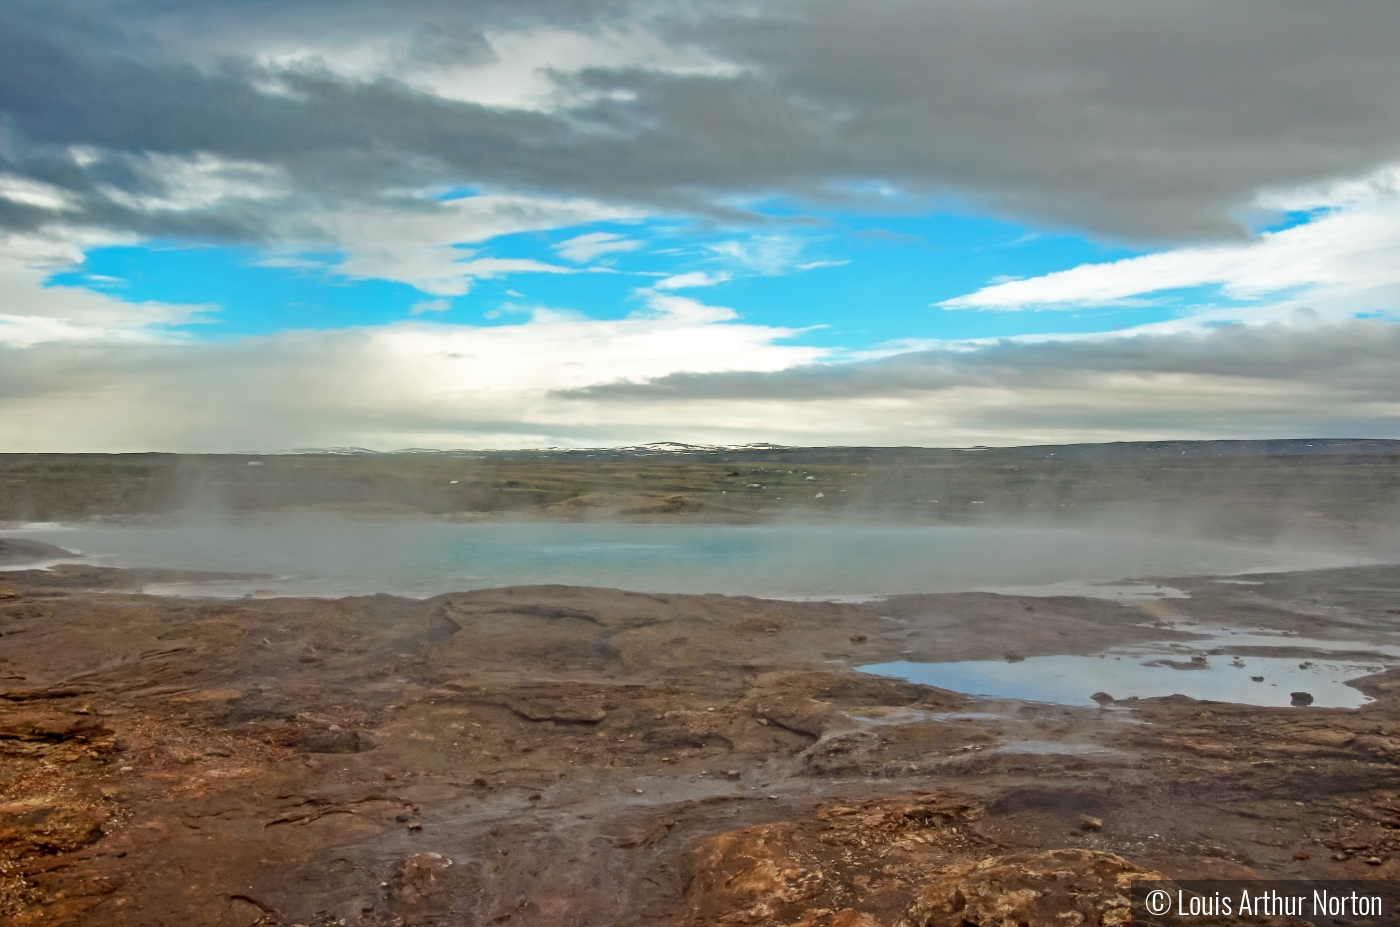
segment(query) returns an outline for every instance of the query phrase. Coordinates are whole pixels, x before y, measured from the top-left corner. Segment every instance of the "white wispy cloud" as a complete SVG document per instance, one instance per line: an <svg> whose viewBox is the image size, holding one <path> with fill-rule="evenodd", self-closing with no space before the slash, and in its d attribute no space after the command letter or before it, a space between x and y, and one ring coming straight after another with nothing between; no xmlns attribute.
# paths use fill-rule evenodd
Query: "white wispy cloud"
<svg viewBox="0 0 1400 927"><path fill-rule="evenodd" d="M60 188L42 181L10 174L0 174L0 198L18 204L51 211L70 211L76 208L75 198Z"/></svg>
<svg viewBox="0 0 1400 927"><path fill-rule="evenodd" d="M711 273L699 271L694 271L670 276L655 282L654 288L664 290L670 290L686 288L714 286L728 281L732 278L728 272Z"/></svg>
<svg viewBox="0 0 1400 927"><path fill-rule="evenodd" d="M599 221L632 218L637 212L625 207L611 207L589 200L545 198L511 194L486 194L443 201L415 198L379 205L353 205L338 209L309 211L292 217L278 232L289 244L323 242L344 255L336 261L305 254L291 254L292 259L310 261L333 273L356 279L382 279L406 283L432 296L461 296L469 291L475 279L496 278L515 273L575 273L576 269L535 260L479 256L480 250L463 246L483 243L498 236L527 231L546 231Z"/></svg>
<svg viewBox="0 0 1400 927"><path fill-rule="evenodd" d="M1175 249L1109 263L1084 265L1033 278L1001 282L938 304L945 309L1023 310L1030 309L1070 310L1105 305L1175 289L1217 285L1224 297L1246 303L1242 306L1204 306L1190 315L1203 323L1234 319L1256 321L1284 318L1303 307L1329 317L1344 318L1355 313L1400 310L1400 192L1400 170L1390 167L1364 179L1295 191L1273 192L1259 196L1258 205L1269 209L1320 210L1319 214L1291 228L1263 233L1244 243Z"/></svg>
<svg viewBox="0 0 1400 927"><path fill-rule="evenodd" d="M213 209L239 201L264 201L282 198L291 193L291 185L283 172L273 166L253 161L229 159L206 153L184 156L148 153L138 156L95 153L96 159L115 161L145 180L143 191L135 192L110 184L96 184L96 190L112 202L137 212L152 213L180 213Z"/></svg>
<svg viewBox="0 0 1400 927"><path fill-rule="evenodd" d="M91 230L51 228L34 233L0 235L0 346L24 347L53 342L131 343L175 340L170 328L196 321L216 308L208 305L182 305L153 302L130 302L85 287L48 285L49 278L55 273L82 265L84 251L95 247L133 243L134 237Z"/></svg>
<svg viewBox="0 0 1400 927"><path fill-rule="evenodd" d="M563 258L578 263L588 263L600 256L608 253L629 252L644 247L644 242L627 238L620 234L604 232L593 232L579 235L552 246Z"/></svg>

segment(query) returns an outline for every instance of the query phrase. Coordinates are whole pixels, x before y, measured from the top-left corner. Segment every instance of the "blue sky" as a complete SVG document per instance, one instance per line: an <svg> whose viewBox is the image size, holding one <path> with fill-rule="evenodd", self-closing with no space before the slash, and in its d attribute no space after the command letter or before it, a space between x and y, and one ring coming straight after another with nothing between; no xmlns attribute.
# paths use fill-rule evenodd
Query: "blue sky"
<svg viewBox="0 0 1400 927"><path fill-rule="evenodd" d="M281 0L277 1L55 0L0 9L0 450L270 450L312 446L431 447L601 446L644 442L971 445L1207 437L1400 436L1400 262L1399 5L1361 2L1342 14L1261 0L1128 6L1106 0L1078 4L783 0L696 5L680 0L516 0Z"/></svg>
<svg viewBox="0 0 1400 927"><path fill-rule="evenodd" d="M911 215L806 212L800 225L782 221L789 210L758 226L717 228L699 221L655 220L591 223L549 231L501 235L475 247L478 256L530 259L579 271L571 274L524 273L477 281L465 296L437 297L400 282L352 278L335 270L341 256L333 252L305 252L305 267L269 266L267 249L171 241L94 248L79 265L51 275L49 286L87 287L126 301L208 305L208 311L172 329L199 339L224 339L296 329L330 329L420 319L484 326L518 324L522 313L541 306L595 318L619 318L637 310L636 290L686 272L730 277L703 290L704 300L734 309L747 321L769 326L805 329L801 342L858 351L896 340L993 338L1045 332L1070 333L1100 332L1158 321L1176 314L1176 299L1042 316L938 308L935 304L1007 278L1033 277L1085 264L1136 256L1144 250L1097 242L1084 235L1053 232L968 213L935 212ZM573 238L600 233L639 243L635 250L611 252L582 266L560 259L557 246ZM699 296L701 287L686 287L677 291ZM441 301L447 308L417 309Z"/></svg>

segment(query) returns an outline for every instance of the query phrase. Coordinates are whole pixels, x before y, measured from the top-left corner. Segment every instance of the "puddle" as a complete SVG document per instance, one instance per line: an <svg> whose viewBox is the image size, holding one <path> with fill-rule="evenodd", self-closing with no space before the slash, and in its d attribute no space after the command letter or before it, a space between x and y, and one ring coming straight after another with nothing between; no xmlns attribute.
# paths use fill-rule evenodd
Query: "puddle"
<svg viewBox="0 0 1400 927"><path fill-rule="evenodd" d="M988 712L938 712L907 708L895 708L882 711L877 714L852 716L853 720L874 725L901 725L932 721L942 723L954 720L1006 720L1006 716Z"/></svg>
<svg viewBox="0 0 1400 927"><path fill-rule="evenodd" d="M1013 664L1003 660L938 663L893 662L860 667L861 672L894 677L972 695L1079 706L1095 705L1090 696L1102 690L1119 700L1180 694L1199 699L1272 707L1289 707L1294 690L1311 693L1315 707L1356 708L1372 700L1344 682L1382 671L1381 661L1364 663L1317 659L1245 656L1238 662L1227 656L1212 656L1204 666L1190 662L1190 650L1162 646L1130 652L1118 651L1099 656L1065 655L1031 657Z"/></svg>
<svg viewBox="0 0 1400 927"><path fill-rule="evenodd" d="M1124 755L1123 751L1095 744L1081 744L1046 741L1025 740L1005 743L995 749L999 753L1024 753L1042 755L1093 755L1097 756Z"/></svg>
<svg viewBox="0 0 1400 927"><path fill-rule="evenodd" d="M1189 599L1189 593L1174 587L1159 585L1120 583L1098 583L1073 580L1046 584L980 587L972 591L1009 595L1035 597L1072 597L1095 598L1123 602L1138 602L1168 599Z"/></svg>
<svg viewBox="0 0 1400 927"><path fill-rule="evenodd" d="M40 571L48 571L59 565L70 564L82 559L80 554L70 557L23 562L4 565L0 565L0 572L15 572L35 570Z"/></svg>
<svg viewBox="0 0 1400 927"><path fill-rule="evenodd" d="M1263 628L1244 629L1207 625L1190 622L1177 622L1170 625L1172 630L1203 636L1202 640L1169 645L1174 649L1195 653L1220 650L1228 657L1237 649L1270 648L1285 648L1311 652L1323 652L1376 655L1400 659L1400 644L1371 643L1363 641L1305 637L1297 633Z"/></svg>

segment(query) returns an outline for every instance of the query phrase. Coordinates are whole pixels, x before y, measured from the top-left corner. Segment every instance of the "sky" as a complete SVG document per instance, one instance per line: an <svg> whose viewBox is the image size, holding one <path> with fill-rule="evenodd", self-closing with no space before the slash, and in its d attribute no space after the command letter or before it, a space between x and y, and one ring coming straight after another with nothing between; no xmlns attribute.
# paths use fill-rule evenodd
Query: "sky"
<svg viewBox="0 0 1400 927"><path fill-rule="evenodd" d="M1198 438L1400 437L1400 4L1249 0L1144 4L1079 0L637 0L12 0L0 6L0 451L272 452L299 449L602 447L646 443L969 446Z"/></svg>

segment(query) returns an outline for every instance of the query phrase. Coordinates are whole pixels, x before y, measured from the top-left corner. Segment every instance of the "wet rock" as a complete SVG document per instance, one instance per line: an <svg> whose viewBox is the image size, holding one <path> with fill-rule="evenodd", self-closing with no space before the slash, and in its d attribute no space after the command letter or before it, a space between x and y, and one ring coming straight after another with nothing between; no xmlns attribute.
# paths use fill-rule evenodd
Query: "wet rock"
<svg viewBox="0 0 1400 927"><path fill-rule="evenodd" d="M400 865L389 885L389 894L394 901L407 906L416 906L424 902L439 886L440 874L453 865L453 861L437 853L425 852L407 857Z"/></svg>
<svg viewBox="0 0 1400 927"><path fill-rule="evenodd" d="M908 907L913 887L924 883L936 860L947 860L947 855L984 857L984 842L967 827L982 816L977 800L951 792L909 793L887 799L862 802L830 802L797 819L757 825L708 837L696 843L687 855L687 883L679 917L652 921L686 927L771 927L776 924L816 927L887 927Z"/></svg>
<svg viewBox="0 0 1400 927"><path fill-rule="evenodd" d="M1165 878L1159 873L1140 868L1112 854L1076 849L1065 849L1046 852L1023 852L950 867L922 888L895 927L961 927L965 924L1046 926L1073 923L1087 927L1125 927L1130 923L1129 892L1133 881Z"/></svg>
<svg viewBox="0 0 1400 927"><path fill-rule="evenodd" d="M1191 657L1191 663L1199 665L1208 665L1208 660L1206 656L1202 654L1196 654Z"/></svg>
<svg viewBox="0 0 1400 927"><path fill-rule="evenodd" d="M552 721L566 723L593 724L600 722L606 718L607 712L597 705L565 700L527 699L512 699L507 702L507 708L531 721Z"/></svg>
<svg viewBox="0 0 1400 927"><path fill-rule="evenodd" d="M87 742L112 733L97 720L89 716L52 713L26 713L8 716L0 723L0 739L52 742L71 741Z"/></svg>
<svg viewBox="0 0 1400 927"><path fill-rule="evenodd" d="M68 853L96 842L104 835L103 827L108 816L98 808L75 806L40 800L30 800L0 804L0 848L48 854Z"/></svg>
<svg viewBox="0 0 1400 927"><path fill-rule="evenodd" d="M1304 707L1313 704L1315 698L1309 693L1304 691L1290 692L1291 705L1298 707Z"/></svg>
<svg viewBox="0 0 1400 927"><path fill-rule="evenodd" d="M328 731L308 735L302 739L301 745L308 753L333 754L356 754L373 750L376 744L370 737L359 731Z"/></svg>
<svg viewBox="0 0 1400 927"><path fill-rule="evenodd" d="M1083 815L1079 821L1079 829L1086 831L1098 831L1102 829L1103 825L1103 821L1099 818L1087 815Z"/></svg>
<svg viewBox="0 0 1400 927"><path fill-rule="evenodd" d="M1019 653L1009 651L1004 654L1004 659L1009 663L1016 663L1023 662L1026 658L1025 656Z"/></svg>
<svg viewBox="0 0 1400 927"><path fill-rule="evenodd" d="M1107 705L1112 703L1116 700L1108 692L1100 691L1091 695L1090 698L1097 703L1101 705Z"/></svg>
<svg viewBox="0 0 1400 927"><path fill-rule="evenodd" d="M1265 677L1261 676L1251 676L1251 680L1255 682L1263 682Z"/></svg>
<svg viewBox="0 0 1400 927"><path fill-rule="evenodd" d="M870 731L855 731L827 736L802 753L800 759L802 771L809 775L824 776L857 773L863 771L884 751L885 745L880 736Z"/></svg>

